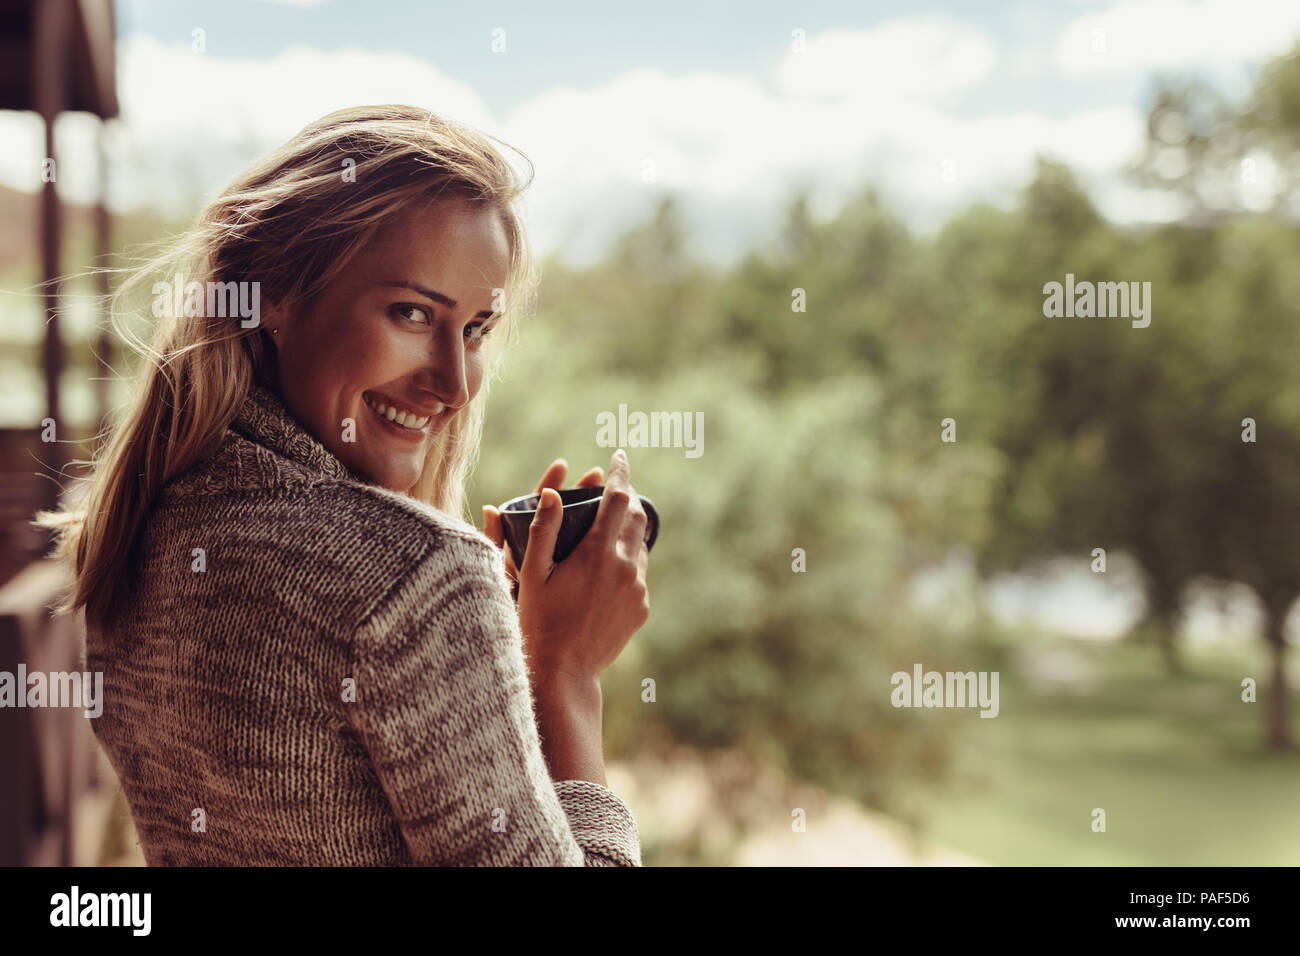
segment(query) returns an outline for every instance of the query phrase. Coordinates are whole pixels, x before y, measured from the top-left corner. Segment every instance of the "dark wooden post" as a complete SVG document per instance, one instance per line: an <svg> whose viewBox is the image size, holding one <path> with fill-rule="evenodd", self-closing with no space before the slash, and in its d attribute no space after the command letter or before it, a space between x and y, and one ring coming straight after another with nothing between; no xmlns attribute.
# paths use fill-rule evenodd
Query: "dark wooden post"
<svg viewBox="0 0 1300 956"><path fill-rule="evenodd" d="M46 383L46 417L54 421L58 440L47 446L46 463L54 471L61 472L64 461L62 440L66 425L61 418L60 383L64 360L59 319L59 278L61 233L60 210L56 182L58 170L56 161L52 178L44 184L41 201L41 229L40 242L45 301L46 323L44 343L44 368ZM68 46L71 26L68 0L46 0L33 6L33 87L36 107L43 120L45 132L45 159L55 159L54 125L67 100L66 78ZM58 504L59 485L51 483L47 495L50 508Z"/></svg>
<svg viewBox="0 0 1300 956"><path fill-rule="evenodd" d="M95 388L97 408L97 431L105 425L110 408L110 379L113 373L114 343L108 297L111 287L108 269L111 246L111 220L106 206L109 184L109 169L105 139L105 122L101 121L97 133L97 145L99 176L99 195L95 213L96 263L100 270L97 274L97 289L103 306L100 316L100 326L95 348L99 372Z"/></svg>

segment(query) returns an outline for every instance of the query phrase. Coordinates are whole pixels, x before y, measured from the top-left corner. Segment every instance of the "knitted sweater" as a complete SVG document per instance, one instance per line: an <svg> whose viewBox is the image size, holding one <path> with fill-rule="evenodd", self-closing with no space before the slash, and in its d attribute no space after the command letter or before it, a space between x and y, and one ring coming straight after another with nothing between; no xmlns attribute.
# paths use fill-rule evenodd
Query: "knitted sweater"
<svg viewBox="0 0 1300 956"><path fill-rule="evenodd" d="M550 781L540 744L517 618L500 550L473 526L440 510L361 481L297 422L271 391L256 385L213 457L166 485L143 528L131 611L106 634L87 633L87 666L104 674L104 711L91 725L121 781L149 865L641 865L635 817L613 791L592 781Z"/></svg>

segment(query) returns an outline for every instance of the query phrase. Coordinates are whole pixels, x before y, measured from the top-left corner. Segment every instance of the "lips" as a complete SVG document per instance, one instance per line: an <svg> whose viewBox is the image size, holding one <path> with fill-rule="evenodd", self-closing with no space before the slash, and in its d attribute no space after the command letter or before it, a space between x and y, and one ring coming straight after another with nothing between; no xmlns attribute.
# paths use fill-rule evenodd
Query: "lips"
<svg viewBox="0 0 1300 956"><path fill-rule="evenodd" d="M446 406L438 402L430 412L425 412L402 405L385 396L367 392L362 397L366 404L381 417L394 424L412 431L418 431L424 428L430 420L443 412Z"/></svg>

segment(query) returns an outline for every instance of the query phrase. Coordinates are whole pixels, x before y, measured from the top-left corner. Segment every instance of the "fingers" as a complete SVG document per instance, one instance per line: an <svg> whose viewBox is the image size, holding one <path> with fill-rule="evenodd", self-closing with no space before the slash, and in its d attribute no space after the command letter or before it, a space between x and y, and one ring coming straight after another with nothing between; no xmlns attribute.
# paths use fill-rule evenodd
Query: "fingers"
<svg viewBox="0 0 1300 956"><path fill-rule="evenodd" d="M648 548L642 546L639 551L637 564L638 570L638 578L643 594L643 609L647 617L649 612L649 595L647 578L648 568Z"/></svg>
<svg viewBox="0 0 1300 956"><path fill-rule="evenodd" d="M534 492L539 494L545 488L553 488L559 490L567 473L567 461L562 458L554 461L543 475Z"/></svg>
<svg viewBox="0 0 1300 956"><path fill-rule="evenodd" d="M517 603L519 595L519 573L514 563L513 556L509 549L503 549L504 562L509 580L511 585L511 597Z"/></svg>
<svg viewBox="0 0 1300 956"><path fill-rule="evenodd" d="M534 492L540 494L542 489L548 487L560 490L567 474L567 461L561 458L555 460L544 473ZM592 468L576 482L575 487L599 486L604 483L604 470L598 466Z"/></svg>
<svg viewBox="0 0 1300 956"><path fill-rule="evenodd" d="M517 580L519 576L539 574L544 578L549 575L554 566L552 558L562 519L562 508L559 493L567 473L567 461L561 458L555 460L544 473L534 492L539 495L538 509L530 526L529 541L524 560L524 568L515 571L512 556L506 551L507 568ZM578 481L574 487L598 487L605 484L605 491L591 533L608 545L616 535L625 534L623 517L628 510L642 511L630 484L630 468L625 453L620 448L611 459L610 480L615 486L612 490L605 480L605 471L599 466L591 468ZM484 506L485 532L504 549L504 539L499 512L489 506ZM547 489L554 491L555 515L546 514ZM633 531L627 531L629 554L634 543ZM641 520L632 524L644 527L644 513Z"/></svg>
<svg viewBox="0 0 1300 956"><path fill-rule="evenodd" d="M626 494L626 507L622 509L622 520L617 532L620 553L635 561L643 549L648 520L644 507L630 482L630 465L623 450L619 449L611 463L610 480L606 487L607 493L611 486L616 487L615 496L620 499Z"/></svg>
<svg viewBox="0 0 1300 956"><path fill-rule="evenodd" d="M484 534L499 547L504 547L504 536L500 514L494 506L486 505L482 508L484 523Z"/></svg>
<svg viewBox="0 0 1300 956"><path fill-rule="evenodd" d="M630 466L623 450L618 448L611 459L609 474L595 520L588 535L595 538L602 546L608 546L616 541L622 529L627 511L632 507L633 495L630 479Z"/></svg>
<svg viewBox="0 0 1300 956"><path fill-rule="evenodd" d="M625 556L638 560L641 553L646 551L645 541L648 517L638 496L633 491L619 536L620 551Z"/></svg>
<svg viewBox="0 0 1300 956"><path fill-rule="evenodd" d="M517 599L518 589L518 572L515 566L512 553L505 545L503 523L499 512L494 506L486 505L482 508L484 519L484 534L501 550L505 569L512 586L512 597Z"/></svg>
<svg viewBox="0 0 1300 956"><path fill-rule="evenodd" d="M512 578L517 578L517 570L514 563L512 552L505 545L503 522L499 511L494 506L486 505L482 508L484 516L484 534L498 546L503 552L506 569Z"/></svg>
<svg viewBox="0 0 1300 956"><path fill-rule="evenodd" d="M540 583L548 577L554 565L553 556L563 514L562 504L559 492L551 488L544 488L540 493L539 505L529 529L529 542L525 552L523 568L519 570L521 578Z"/></svg>

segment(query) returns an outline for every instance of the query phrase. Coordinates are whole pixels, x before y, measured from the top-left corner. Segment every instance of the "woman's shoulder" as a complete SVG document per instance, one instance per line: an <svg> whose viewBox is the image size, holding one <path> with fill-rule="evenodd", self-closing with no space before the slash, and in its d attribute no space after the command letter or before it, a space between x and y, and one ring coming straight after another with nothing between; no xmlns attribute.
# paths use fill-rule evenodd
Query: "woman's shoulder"
<svg viewBox="0 0 1300 956"><path fill-rule="evenodd" d="M276 452L230 429L215 451L166 484L161 496L162 502L216 507L220 502L205 499L249 499L273 511L311 506L322 519L329 519L332 523L394 521L420 526L478 545L494 546L484 534L464 519L410 497L360 481L340 467L335 470L322 470Z"/></svg>
<svg viewBox="0 0 1300 956"><path fill-rule="evenodd" d="M484 553L497 553L498 549L484 533L464 519L431 505L380 487L348 480L334 480L313 486L313 496L333 505L330 511L339 513L339 517L370 527L382 523L435 534L441 539Z"/></svg>
<svg viewBox="0 0 1300 956"><path fill-rule="evenodd" d="M150 519L153 547L168 551L178 542L205 541L209 546L210 559L234 561L248 569L279 568L286 577L275 587L288 588L288 580L323 601L329 595L349 595L348 604L366 617L366 606L414 580L429 583L471 576L490 586L508 587L501 551L486 535L462 518L399 493L304 466L231 432L214 455L167 485Z"/></svg>

